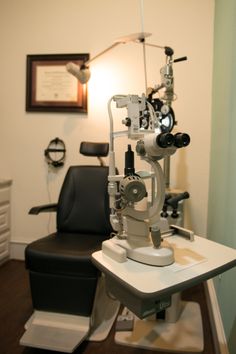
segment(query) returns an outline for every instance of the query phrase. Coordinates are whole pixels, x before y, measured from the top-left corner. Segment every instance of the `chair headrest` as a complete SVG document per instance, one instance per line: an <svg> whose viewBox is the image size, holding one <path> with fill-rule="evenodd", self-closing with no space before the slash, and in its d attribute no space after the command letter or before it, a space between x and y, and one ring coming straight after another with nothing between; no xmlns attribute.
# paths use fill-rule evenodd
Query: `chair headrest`
<svg viewBox="0 0 236 354"><path fill-rule="evenodd" d="M106 157L108 155L109 149L109 144L107 143L88 142L82 141L80 147L80 153L86 156L102 157Z"/></svg>

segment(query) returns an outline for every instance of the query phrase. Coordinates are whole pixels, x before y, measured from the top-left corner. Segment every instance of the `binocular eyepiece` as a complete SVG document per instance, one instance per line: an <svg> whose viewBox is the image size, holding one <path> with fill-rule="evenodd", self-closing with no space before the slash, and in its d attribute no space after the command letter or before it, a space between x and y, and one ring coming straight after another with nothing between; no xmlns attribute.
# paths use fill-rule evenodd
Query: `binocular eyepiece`
<svg viewBox="0 0 236 354"><path fill-rule="evenodd" d="M181 148L189 145L190 141L190 137L188 134L184 133L177 133L174 135L170 133L160 133L156 138L156 142L159 147L163 148L167 148L173 146L178 147L176 148Z"/></svg>

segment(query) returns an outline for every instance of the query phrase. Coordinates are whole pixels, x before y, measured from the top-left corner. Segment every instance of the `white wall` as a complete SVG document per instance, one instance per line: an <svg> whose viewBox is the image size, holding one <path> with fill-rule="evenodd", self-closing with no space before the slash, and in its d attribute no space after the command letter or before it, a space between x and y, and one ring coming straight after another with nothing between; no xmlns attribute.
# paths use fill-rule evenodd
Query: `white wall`
<svg viewBox="0 0 236 354"><path fill-rule="evenodd" d="M42 215L36 217L26 215L31 206L48 202L47 180L52 201L56 201L64 175L69 165L89 162L78 153L81 140L108 141L108 122L106 102L109 97L117 93L142 93L144 89L142 50L137 44L121 45L91 65L92 77L89 83L89 99L88 114L25 113L26 54L89 53L93 56L110 45L117 37L141 31L141 26L139 0L85 0L49 0L45 1L27 0L0 0L0 38L1 48L0 65L1 69L0 102L0 156L1 166L0 177L9 177L13 179L12 200L12 241L30 241L47 233L48 225L48 216ZM209 161L211 92L212 50L214 0L144 0L144 30L153 34L149 42L174 47L176 58L187 54L189 61L175 64L175 80L178 99L173 106L179 124L178 129L189 133L192 139L191 144L186 150L179 151L172 160L171 171L171 183L173 187L187 189L191 195L191 199L188 203L188 218L187 226L192 228L199 234L205 235L206 231ZM43 153L49 141L57 136L65 140L67 151L67 158L65 167L56 173L48 173ZM148 47L148 85L151 86L159 82L159 69L164 63L164 56L162 52ZM123 171L123 153L127 142L122 138L117 145L117 164L119 169ZM124 117L126 112L116 112L117 117ZM49 227L53 231L53 221Z"/></svg>
<svg viewBox="0 0 236 354"><path fill-rule="evenodd" d="M216 0L215 5L214 48L213 82L212 127L211 158L210 171L209 205L208 220L208 236L212 240L236 249L236 231L235 206L236 190L235 186L236 174L236 167L234 162L236 155L236 142L235 138L236 124L235 116L236 114L236 103L235 99L236 89L236 69L235 65L236 59L235 35L236 21L236 2L233 0L224 1L220 0ZM214 284L222 317L225 333L230 354L235 353L236 343L236 309L235 305L236 291L236 268L224 273L220 276L214 278Z"/></svg>

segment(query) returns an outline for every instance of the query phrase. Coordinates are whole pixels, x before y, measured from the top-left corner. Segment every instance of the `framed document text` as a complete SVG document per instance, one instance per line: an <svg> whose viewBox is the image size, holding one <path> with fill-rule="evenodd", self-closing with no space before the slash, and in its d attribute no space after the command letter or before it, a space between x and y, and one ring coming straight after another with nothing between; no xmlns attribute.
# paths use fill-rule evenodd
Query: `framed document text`
<svg viewBox="0 0 236 354"><path fill-rule="evenodd" d="M26 111L51 112L78 112L87 113L87 85L81 83L65 69L68 62L72 62L80 66L88 60L89 60L89 54L47 54L43 55L27 55L26 93Z"/></svg>

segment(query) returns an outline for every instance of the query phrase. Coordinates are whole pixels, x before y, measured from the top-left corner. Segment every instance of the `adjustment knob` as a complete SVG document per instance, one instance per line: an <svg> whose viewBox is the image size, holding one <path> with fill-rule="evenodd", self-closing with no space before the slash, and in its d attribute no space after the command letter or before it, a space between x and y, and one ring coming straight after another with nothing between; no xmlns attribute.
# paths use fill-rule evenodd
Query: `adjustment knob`
<svg viewBox="0 0 236 354"><path fill-rule="evenodd" d="M120 185L120 192L123 198L129 202L138 202L140 201L147 196L147 193L145 185L141 178L137 175L128 175L121 180Z"/></svg>

